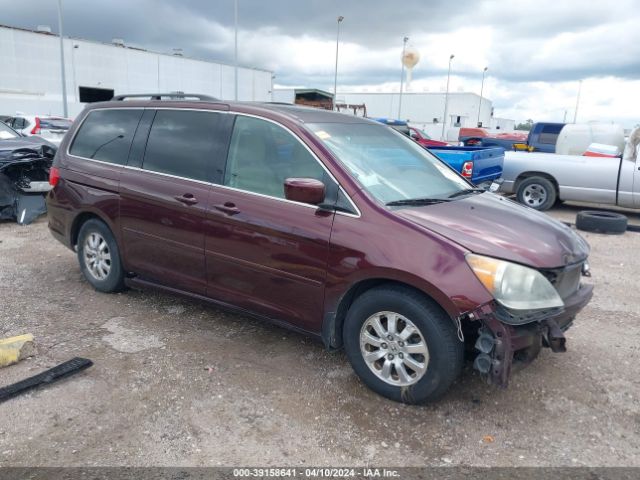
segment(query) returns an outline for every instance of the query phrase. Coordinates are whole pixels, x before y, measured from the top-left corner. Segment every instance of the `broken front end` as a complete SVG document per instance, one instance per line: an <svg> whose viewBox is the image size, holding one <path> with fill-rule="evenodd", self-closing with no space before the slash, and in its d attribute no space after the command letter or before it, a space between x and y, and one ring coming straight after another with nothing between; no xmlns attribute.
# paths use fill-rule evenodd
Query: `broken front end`
<svg viewBox="0 0 640 480"><path fill-rule="evenodd" d="M0 220L15 220L21 224L29 224L39 216L46 213L45 195L51 188L48 181L50 168L56 151L53 147L46 145L0 151Z"/></svg>
<svg viewBox="0 0 640 480"><path fill-rule="evenodd" d="M562 268L537 270L527 269L540 275L541 279L533 276L528 272L518 271L512 274L523 287L536 292L543 280L555 290L540 293L539 297L545 297L547 308L513 308L525 306L502 296L502 300L495 300L463 315L461 319L467 345L467 352L472 356L474 368L484 375L490 383L507 387L511 371L527 365L537 357L542 348L548 348L555 353L566 352L566 341L564 333L572 324L577 314L588 304L593 294L593 286L581 283L581 278L590 276L588 262L585 260ZM509 273L501 272L502 278ZM488 265L482 265L486 272Z"/></svg>

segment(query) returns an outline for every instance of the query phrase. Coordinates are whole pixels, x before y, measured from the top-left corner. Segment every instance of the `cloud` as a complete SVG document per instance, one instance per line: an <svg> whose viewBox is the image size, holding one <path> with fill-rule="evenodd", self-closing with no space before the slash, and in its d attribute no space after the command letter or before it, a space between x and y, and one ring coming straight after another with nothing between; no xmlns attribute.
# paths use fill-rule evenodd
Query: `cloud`
<svg viewBox="0 0 640 480"><path fill-rule="evenodd" d="M640 80L640 12L636 0L602 1L562 0L458 1L454 3L443 0L404 0L400 3L381 0L358 1L354 0L238 0L240 23L240 63L274 71L277 83L332 89L335 56L336 17L342 14L339 72L339 86L343 89L396 87L400 76L400 54L404 35L421 52L421 59L414 71L415 87L439 90L444 82L450 53L456 54L452 66L456 88L478 90L482 68L488 65L487 93L501 116L516 115L518 120L547 115L570 108L579 80L584 78L586 98L599 99L584 105L584 115L630 120L638 109L640 93L633 93ZM151 0L96 2L64 0L65 34L108 42L115 37L124 38L127 44L167 52L178 46L188 56L228 62L233 62L233 0ZM57 31L56 3L40 0L0 0L4 23L33 29L38 24L48 24Z"/></svg>

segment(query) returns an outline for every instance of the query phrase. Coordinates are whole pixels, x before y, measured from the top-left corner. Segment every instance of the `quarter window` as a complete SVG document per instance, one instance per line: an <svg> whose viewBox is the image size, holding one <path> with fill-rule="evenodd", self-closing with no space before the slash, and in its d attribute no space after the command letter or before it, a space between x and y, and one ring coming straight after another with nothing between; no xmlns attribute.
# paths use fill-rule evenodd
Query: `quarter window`
<svg viewBox="0 0 640 480"><path fill-rule="evenodd" d="M325 172L318 162L298 139L281 127L270 122L252 117L238 116L235 123L230 145L224 181L225 185L236 188L284 199L284 181L288 178L314 178L325 182Z"/></svg>
<svg viewBox="0 0 640 480"><path fill-rule="evenodd" d="M126 163L134 134L143 111L142 109L110 109L91 111L82 124L76 136L70 149L70 154L77 156L93 159L115 164L122 165Z"/></svg>
<svg viewBox="0 0 640 480"><path fill-rule="evenodd" d="M212 178L220 178L222 173L223 157L221 153L226 146L228 135L223 127L223 114L213 112L182 110L158 110L150 131L143 163L143 169L203 181L208 181Z"/></svg>

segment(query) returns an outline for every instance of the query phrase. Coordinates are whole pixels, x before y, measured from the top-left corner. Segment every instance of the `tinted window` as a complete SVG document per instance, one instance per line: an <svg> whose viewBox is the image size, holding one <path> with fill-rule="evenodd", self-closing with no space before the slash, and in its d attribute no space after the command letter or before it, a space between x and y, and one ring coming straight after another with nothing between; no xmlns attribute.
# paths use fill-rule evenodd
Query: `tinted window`
<svg viewBox="0 0 640 480"><path fill-rule="evenodd" d="M61 130L68 130L72 124L71 120L60 118L50 118L44 119L40 118L40 126L42 129Z"/></svg>
<svg viewBox="0 0 640 480"><path fill-rule="evenodd" d="M270 122L250 117L237 116L230 145L224 181L225 185L253 192L281 198L284 198L284 182L286 178L313 178L324 181L324 171L318 162L298 139L281 127Z"/></svg>
<svg viewBox="0 0 640 480"><path fill-rule="evenodd" d="M548 144L552 145L556 144L558 136L564 125L544 125L539 136L539 142L543 144Z"/></svg>
<svg viewBox="0 0 640 480"><path fill-rule="evenodd" d="M143 164L144 169L208 182L215 174L215 170L221 170L222 162L220 152L226 144L227 138L222 127L224 114L202 111L174 110L158 110L152 125L147 143Z"/></svg>
<svg viewBox="0 0 640 480"><path fill-rule="evenodd" d="M140 118L143 113L143 109L114 109L112 110L98 110L90 112L80 128L70 149L70 154L83 157L121 165L126 163L131 143Z"/></svg>

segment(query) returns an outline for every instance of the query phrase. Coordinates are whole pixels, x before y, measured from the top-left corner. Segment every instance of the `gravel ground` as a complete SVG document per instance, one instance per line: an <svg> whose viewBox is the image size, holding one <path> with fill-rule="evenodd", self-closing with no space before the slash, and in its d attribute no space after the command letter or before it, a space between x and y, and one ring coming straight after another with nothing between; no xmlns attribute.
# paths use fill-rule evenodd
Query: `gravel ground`
<svg viewBox="0 0 640 480"><path fill-rule="evenodd" d="M0 371L0 385L10 384L77 355L92 359L96 365L76 376L0 404L0 466L102 466L329 465L430 466L445 465L507 466L640 466L640 298L637 294L640 233L611 236L584 233L592 248L591 262L596 295L568 333L568 353L556 355L545 349L531 366L515 375L508 390L486 385L469 365L447 396L436 404L418 407L397 404L375 395L358 382L343 353L331 354L310 339L264 323L168 295L132 291L111 296L95 292L81 276L74 254L52 239L43 218L29 227L0 223L0 338L30 332L36 336L37 355ZM551 214L572 222L575 207L564 206Z"/></svg>

